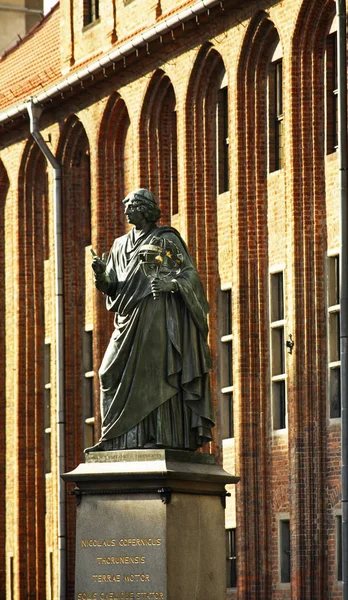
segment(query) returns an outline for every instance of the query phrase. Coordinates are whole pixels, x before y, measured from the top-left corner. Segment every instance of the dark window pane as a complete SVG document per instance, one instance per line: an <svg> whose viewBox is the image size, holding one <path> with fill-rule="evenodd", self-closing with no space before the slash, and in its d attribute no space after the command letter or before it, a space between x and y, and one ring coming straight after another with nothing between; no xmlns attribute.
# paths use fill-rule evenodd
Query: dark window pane
<svg viewBox="0 0 348 600"><path fill-rule="evenodd" d="M41 195L42 213L42 232L43 238L44 260L49 259L49 210L48 187L48 175L46 170L43 177L42 184L44 188Z"/></svg>
<svg viewBox="0 0 348 600"><path fill-rule="evenodd" d="M175 111L171 111L171 116L170 144L170 182L171 190L170 188L171 206L171 214L173 215L177 214L179 209L178 204L178 167L177 144L177 115Z"/></svg>
<svg viewBox="0 0 348 600"><path fill-rule="evenodd" d="M228 335L232 333L232 289L226 290L221 290L221 294L220 312L221 335Z"/></svg>
<svg viewBox="0 0 348 600"><path fill-rule="evenodd" d="M290 524L289 520L282 520L279 522L280 550L280 580L282 583L286 583L290 582Z"/></svg>
<svg viewBox="0 0 348 600"><path fill-rule="evenodd" d="M329 313L329 358L330 362L340 361L340 316L339 312Z"/></svg>
<svg viewBox="0 0 348 600"><path fill-rule="evenodd" d="M45 431L44 438L44 464L45 472L46 474L51 472L51 435L50 431Z"/></svg>
<svg viewBox="0 0 348 600"><path fill-rule="evenodd" d="M83 334L83 370L85 373L93 370L93 362L92 343L93 345L92 336L92 331L84 331Z"/></svg>
<svg viewBox="0 0 348 600"><path fill-rule="evenodd" d="M237 563L236 540L236 529L226 529L227 554L227 587L232 588L237 586Z"/></svg>
<svg viewBox="0 0 348 600"><path fill-rule="evenodd" d="M82 190L83 198L81 204L81 222L83 233L83 243L85 247L91 244L91 192L90 169L90 158L89 153L90 152L86 151L83 156L82 161L82 167L81 171L82 179Z"/></svg>
<svg viewBox="0 0 348 600"><path fill-rule="evenodd" d="M53 592L54 578L54 574L53 555L53 551L50 551L49 554L49 573L50 593L50 598L53 600Z"/></svg>
<svg viewBox="0 0 348 600"><path fill-rule="evenodd" d="M275 63L275 70L276 84L275 88L276 94L276 102L275 100L276 108L276 113L278 118L282 116L283 112L283 106L282 83L282 61L280 60Z"/></svg>
<svg viewBox="0 0 348 600"><path fill-rule="evenodd" d="M329 379L330 401L330 418L341 418L341 408L340 385L340 367L335 368L331 368L329 374Z"/></svg>
<svg viewBox="0 0 348 600"><path fill-rule="evenodd" d="M83 389L84 389L84 402L83 400L84 408L84 420L93 417L94 413L93 394L93 377L85 377Z"/></svg>
<svg viewBox="0 0 348 600"><path fill-rule="evenodd" d="M9 572L10 580L10 596L11 600L12 600L15 598L14 593L14 557L12 556L10 556L10 570L9 568L10 574Z"/></svg>
<svg viewBox="0 0 348 600"><path fill-rule="evenodd" d="M284 159L284 150L283 119L279 117L275 124L275 130L276 152L276 166L275 170L283 169Z"/></svg>
<svg viewBox="0 0 348 600"><path fill-rule="evenodd" d="M275 83L276 97L275 102L276 108L275 131L275 142L276 146L275 155L276 160L275 169L281 169L283 166L283 95L282 91L283 87L282 79L282 61L280 60L275 64L275 69L276 85Z"/></svg>
<svg viewBox="0 0 348 600"><path fill-rule="evenodd" d="M334 150L336 150L338 146L338 93L334 92L332 101L333 105L332 111L333 113L333 132L332 136L333 138Z"/></svg>
<svg viewBox="0 0 348 600"><path fill-rule="evenodd" d="M221 394L221 425L222 439L228 439L234 437L234 426L233 403L233 392Z"/></svg>
<svg viewBox="0 0 348 600"><path fill-rule="evenodd" d="M337 515L336 520L336 572L337 580L342 582L342 517Z"/></svg>
<svg viewBox="0 0 348 600"><path fill-rule="evenodd" d="M228 87L224 87L218 91L217 112L217 160L218 182L217 188L219 195L229 189L229 172L228 149L229 149L228 142Z"/></svg>
<svg viewBox="0 0 348 600"><path fill-rule="evenodd" d="M334 263L334 270L335 276L334 274L335 284L335 298L336 302L334 303L339 304L340 302L340 289L339 285L340 281L340 273L339 275L340 265L339 256L335 256L337 257L333 257Z"/></svg>
<svg viewBox="0 0 348 600"><path fill-rule="evenodd" d="M283 280L283 272L279 272L271 275L271 322L279 321L284 319L284 303Z"/></svg>
<svg viewBox="0 0 348 600"><path fill-rule="evenodd" d="M273 382L272 385L273 414L273 429L286 429L286 399L285 380L280 380L282 381Z"/></svg>
<svg viewBox="0 0 348 600"><path fill-rule="evenodd" d="M51 348L50 344L45 344L44 347L44 385L51 383L50 366L51 361L50 358L51 352Z"/></svg>
<svg viewBox="0 0 348 600"><path fill-rule="evenodd" d="M269 167L271 172L283 168L283 86L282 59L272 63L271 63L269 71L269 156Z"/></svg>
<svg viewBox="0 0 348 600"><path fill-rule="evenodd" d="M50 388L45 388L44 391L44 428L46 429L51 427L51 392Z"/></svg>
<svg viewBox="0 0 348 600"><path fill-rule="evenodd" d="M326 37L326 117L327 121L326 125L327 145L327 153L331 153L336 150L338 143L338 105L337 88L338 84L337 75L337 32L335 32Z"/></svg>
<svg viewBox="0 0 348 600"><path fill-rule="evenodd" d="M340 303L339 275L340 262L339 261L339 256L333 256L328 258L328 306L330 307L341 304Z"/></svg>
<svg viewBox="0 0 348 600"><path fill-rule="evenodd" d="M232 365L232 349L233 347L232 340L226 341L221 342L221 349L222 353L220 366L221 372L221 388L229 387L233 385L232 370L233 372Z"/></svg>
<svg viewBox="0 0 348 600"><path fill-rule="evenodd" d="M86 26L90 24L99 18L99 0L84 0L84 26Z"/></svg>
<svg viewBox="0 0 348 600"><path fill-rule="evenodd" d="M339 256L334 256L329 258L329 281L328 300L329 306L339 305L340 301L339 278Z"/></svg>
<svg viewBox="0 0 348 600"><path fill-rule="evenodd" d="M285 362L284 339L284 327L278 327L276 328L272 328L272 376L281 375L285 373Z"/></svg>

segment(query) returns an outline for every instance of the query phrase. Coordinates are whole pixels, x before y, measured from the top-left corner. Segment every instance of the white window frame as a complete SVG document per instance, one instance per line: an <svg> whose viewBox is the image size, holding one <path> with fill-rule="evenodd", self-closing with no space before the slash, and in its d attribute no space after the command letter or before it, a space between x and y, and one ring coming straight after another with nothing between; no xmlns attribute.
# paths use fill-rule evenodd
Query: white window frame
<svg viewBox="0 0 348 600"><path fill-rule="evenodd" d="M339 359L339 343L340 345L339 334L340 304L336 302L339 298L339 261L340 259L339 252L337 249L327 253L327 328L328 334L327 338L328 366L328 389L327 393L328 397L328 414L330 423L334 424L341 421L341 416L331 416L331 408L332 404L331 397L331 381L332 373L338 370L340 376L341 362ZM334 259L338 259L338 268L334 263ZM341 413L341 398L339 392L340 411ZM336 357L335 355L334 346L336 346ZM333 290L337 286L337 293ZM335 320L331 317L336 317Z"/></svg>
<svg viewBox="0 0 348 600"><path fill-rule="evenodd" d="M223 423L224 416L227 412L231 417L231 422L228 426L228 430L232 432L232 435L228 437L223 437L222 439L234 439L234 423L233 390L234 392L233 383L233 331L226 333L222 331L223 326L220 322L220 342L221 346L220 369L220 382L225 374L221 372L225 368L226 358L222 355L229 352L224 348L224 344L231 344L231 358L232 364L227 367L231 374L232 379L231 384L220 388L220 409L222 417L221 420L221 436L223 433L224 428ZM232 285L221 286L220 296L222 304L223 293L230 292L230 299L231 313L230 315L231 329L233 328L232 311ZM230 402L230 406L228 407L228 411L225 410L226 402ZM231 396L227 401L226 399L227 394Z"/></svg>
<svg viewBox="0 0 348 600"><path fill-rule="evenodd" d="M269 278L269 303L270 325L270 365L271 385L272 429L273 433L287 431L288 425L287 387L286 352L286 319L285 296L285 265L279 265L270 269ZM279 275L282 274L282 290L283 312L283 318L279 318L272 320L272 308L274 300L273 294L272 277ZM275 354L274 339L276 330L279 331L282 337L283 366L284 370L282 373L273 372L275 363L278 358ZM284 387L284 400L285 418L284 427L275 427L276 421L280 422L280 417L276 415L279 411L279 401L277 401L275 394L275 388L280 382Z"/></svg>

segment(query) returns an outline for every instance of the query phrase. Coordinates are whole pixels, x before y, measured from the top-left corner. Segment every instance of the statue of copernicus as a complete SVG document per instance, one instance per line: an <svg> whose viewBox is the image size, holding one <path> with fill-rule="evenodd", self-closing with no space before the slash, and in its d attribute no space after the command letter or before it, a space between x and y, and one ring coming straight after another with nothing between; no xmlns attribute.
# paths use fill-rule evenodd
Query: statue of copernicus
<svg viewBox="0 0 348 600"><path fill-rule="evenodd" d="M95 286L105 295L107 309L115 313L114 330L100 368L102 431L100 441L85 452L143 448L168 448L194 450L211 440L211 430L214 425L214 419L209 380L211 362L207 339L207 315L209 308L198 273L186 245L177 230L168 226L156 226L160 211L152 192L139 188L123 199L127 221L134 225L130 232L116 239L107 258L100 259L92 250Z"/></svg>

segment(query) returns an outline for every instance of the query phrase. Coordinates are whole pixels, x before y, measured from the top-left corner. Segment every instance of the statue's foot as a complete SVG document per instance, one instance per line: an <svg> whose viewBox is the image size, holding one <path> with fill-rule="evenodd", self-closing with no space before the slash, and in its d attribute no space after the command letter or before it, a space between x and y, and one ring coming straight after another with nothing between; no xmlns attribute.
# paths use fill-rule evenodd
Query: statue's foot
<svg viewBox="0 0 348 600"><path fill-rule="evenodd" d="M156 444L155 442L148 442L144 444L143 448L146 449L161 449L165 448L165 446L160 444Z"/></svg>

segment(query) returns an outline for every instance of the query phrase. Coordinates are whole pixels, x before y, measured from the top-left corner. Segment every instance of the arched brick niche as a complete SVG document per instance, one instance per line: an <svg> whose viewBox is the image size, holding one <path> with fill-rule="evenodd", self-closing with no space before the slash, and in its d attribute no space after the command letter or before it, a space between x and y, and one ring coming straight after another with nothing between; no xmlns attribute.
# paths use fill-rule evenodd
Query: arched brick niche
<svg viewBox="0 0 348 600"><path fill-rule="evenodd" d="M45 570L45 491L44 436L44 374L43 370L45 337L44 278L44 260L49 256L48 222L48 185L46 161L34 142L30 140L25 147L19 173L18 198L18 256L19 264L18 295L20 306L18 321L18 388L17 392L18 454L19 467L18 472L18 489L19 543L23 549L18 558L19 564L19 585L20 593L46 595Z"/></svg>
<svg viewBox="0 0 348 600"><path fill-rule="evenodd" d="M170 224L171 217L178 212L178 175L177 152L177 136L176 101L174 89L169 77L160 69L154 73L150 82L144 99L141 116L139 141L140 145L140 155L141 185L151 190L158 199L161 209L163 223Z"/></svg>

